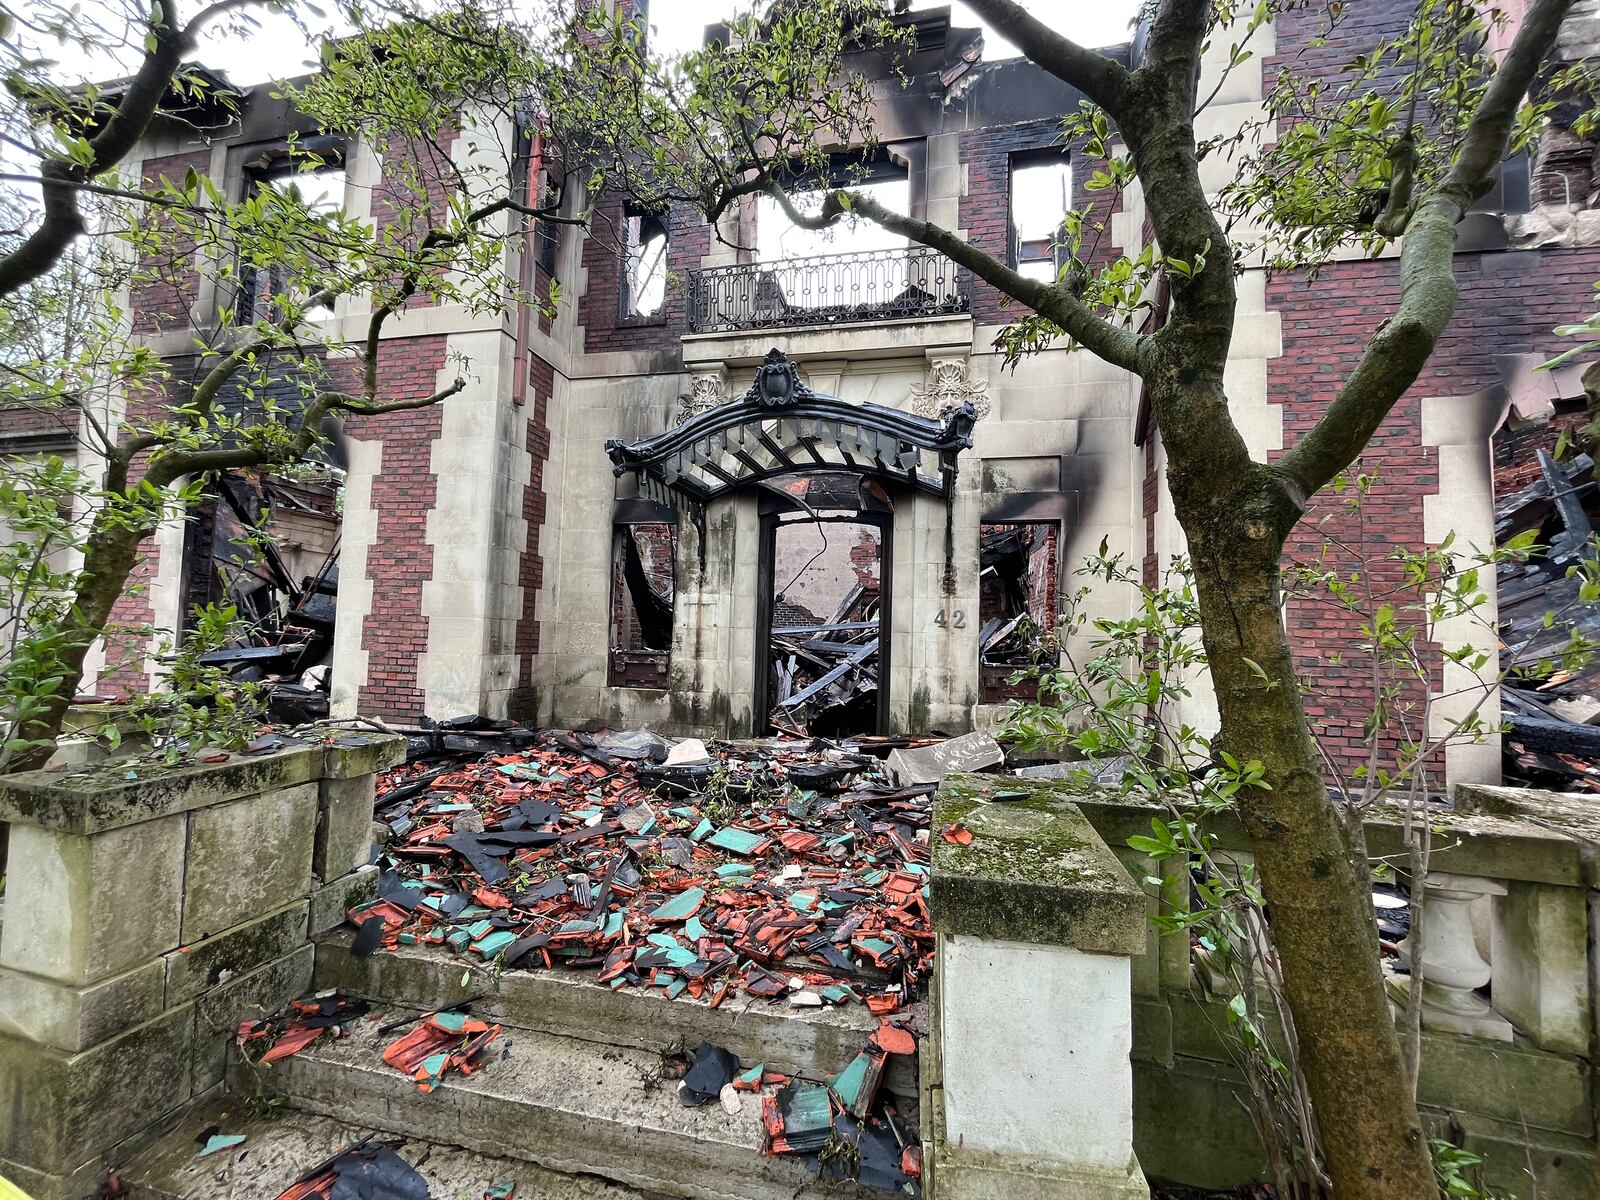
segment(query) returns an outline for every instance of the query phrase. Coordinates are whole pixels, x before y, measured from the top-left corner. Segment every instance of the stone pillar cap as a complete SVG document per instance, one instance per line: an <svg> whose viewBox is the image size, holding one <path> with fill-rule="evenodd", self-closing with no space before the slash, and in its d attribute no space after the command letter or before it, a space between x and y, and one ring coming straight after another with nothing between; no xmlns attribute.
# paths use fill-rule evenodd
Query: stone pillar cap
<svg viewBox="0 0 1600 1200"><path fill-rule="evenodd" d="M1068 947L1092 953L1132 956L1144 953L1148 942L1146 898L1058 781L1037 781L997 775L955 774L944 778L933 805L931 906L934 929L940 933Z"/></svg>

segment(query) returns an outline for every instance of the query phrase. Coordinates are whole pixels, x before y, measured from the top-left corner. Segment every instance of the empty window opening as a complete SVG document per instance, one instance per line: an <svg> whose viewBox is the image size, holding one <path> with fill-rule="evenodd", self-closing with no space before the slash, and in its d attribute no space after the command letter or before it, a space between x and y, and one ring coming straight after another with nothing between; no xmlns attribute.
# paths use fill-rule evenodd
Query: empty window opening
<svg viewBox="0 0 1600 1200"><path fill-rule="evenodd" d="M1056 630L1058 601L1058 526L1050 521L1018 524L985 524L980 527L980 621L979 644L982 703L999 703L1012 699L1034 699L1038 686L1032 679L1012 683L1010 678L1022 669L1037 665L1049 652L1050 638Z"/></svg>
<svg viewBox="0 0 1600 1200"><path fill-rule="evenodd" d="M857 321L902 314L901 310L923 311L929 301L948 298L955 290L953 269L931 267L944 260L870 220L852 215L825 229L810 229L794 221L774 197L762 194L756 201L756 250L761 269L756 284L755 304L758 316L779 323L796 312L804 312L809 320ZM828 188L845 185L902 216L909 213L910 189L906 168L884 157L866 166L843 159L838 169L812 189L793 192L790 200L800 213L811 217L820 212Z"/></svg>
<svg viewBox="0 0 1600 1200"><path fill-rule="evenodd" d="M791 509L770 516L770 641L767 681L768 720L775 730L826 737L840 737L877 732L880 722L880 680L883 674L884 547L889 509L888 497L878 485L849 474L823 474L786 479L778 488L796 501Z"/></svg>
<svg viewBox="0 0 1600 1200"><path fill-rule="evenodd" d="M1019 273L1029 278L1049 283L1055 282L1063 261L1061 244L1064 224L1071 209L1071 171L1068 157L1056 149L1013 154L1010 160L1010 220L1013 261Z"/></svg>
<svg viewBox="0 0 1600 1200"><path fill-rule="evenodd" d="M624 687L666 688L673 631L677 534L675 526L662 522L618 524L614 532L612 561L610 685Z"/></svg>
<svg viewBox="0 0 1600 1200"><path fill-rule="evenodd" d="M226 670L235 681L261 684L270 719L296 725L328 716L339 575L343 470L331 464L307 464L282 477L252 472L221 472L191 511L185 534L182 585L185 636L198 625L198 610L208 605L233 606L240 622L240 633L228 646L208 652L200 663Z"/></svg>
<svg viewBox="0 0 1600 1200"><path fill-rule="evenodd" d="M664 215L630 210L625 212L626 234L625 272L626 276L625 313L632 316L649 317L660 314L664 306L667 272L668 226Z"/></svg>
<svg viewBox="0 0 1600 1200"><path fill-rule="evenodd" d="M268 152L247 165L246 188L251 196L269 192L287 202L303 206L315 218L344 211L348 175L338 149L318 143L315 151L319 158L292 157L286 148ZM271 317L273 298L293 292L315 292L315 279L293 277L288 264L255 261L242 264L239 319L249 321ZM320 260L314 254L296 266L299 271L308 275L316 270ZM331 311L331 303L316 306Z"/></svg>
<svg viewBox="0 0 1600 1200"><path fill-rule="evenodd" d="M865 218L852 215L825 229L811 229L793 221L777 200L765 193L757 198L756 234L757 259L763 263L773 263L806 257L858 252L890 253L906 249L907 239ZM842 177L837 184L847 186L898 214L908 215L910 198L909 181L903 168L895 168L898 173L856 184ZM820 189L792 193L790 202L805 217L818 215L827 191Z"/></svg>

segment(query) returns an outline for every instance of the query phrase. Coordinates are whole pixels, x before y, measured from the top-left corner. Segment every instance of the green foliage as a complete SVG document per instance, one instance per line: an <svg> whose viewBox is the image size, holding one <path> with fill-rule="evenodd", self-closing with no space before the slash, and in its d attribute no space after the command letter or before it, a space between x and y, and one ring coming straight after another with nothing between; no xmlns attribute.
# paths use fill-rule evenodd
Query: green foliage
<svg viewBox="0 0 1600 1200"><path fill-rule="evenodd" d="M1153 922L1163 934L1190 942L1201 980L1222 998L1226 1039L1249 1086L1249 1106L1281 1189L1320 1185L1320 1133L1310 1120L1262 888L1251 864L1220 848L1214 831L1220 818L1236 818L1239 799L1252 790L1272 790L1263 762L1241 759L1177 717L1192 699L1191 683L1206 666L1192 568L1179 558L1154 582L1102 547L1074 572L1083 583L1068 594L1062 619L1038 666L1013 676L1038 682L1038 700L1012 705L1003 735L1021 750L1063 752L1087 759L1085 783L1097 758L1126 757L1120 790L1157 809L1148 830L1126 840L1150 864L1148 882L1163 889L1164 904ZM1498 565L1523 561L1537 549L1530 534L1484 552L1459 546L1453 536L1424 551L1396 548L1369 559L1362 508L1382 479L1378 470L1357 470L1335 482L1333 501L1319 520L1322 542L1286 570L1286 602L1332 606L1358 625L1372 690L1365 701L1363 758L1341 790L1353 813L1381 800L1421 805L1434 784L1440 752L1447 744L1477 742L1500 729L1500 713L1484 705L1494 698L1500 670L1481 646L1495 644L1496 632L1483 614ZM1477 679L1446 712L1433 712L1440 660L1461 666ZM1126 617L1092 616L1090 602L1109 588L1132 599ZM1465 1196L1467 1158L1444 1156L1446 1194ZM1572 644L1542 668L1587 661L1597 647L1574 631ZM1428 821L1418 821L1417 857L1401 864L1409 875L1426 871ZM1259 664L1245 660L1261 688L1281 687ZM1597 569L1593 560L1573 568L1587 584ZM1334 536L1354 522L1350 543Z"/></svg>
<svg viewBox="0 0 1600 1200"><path fill-rule="evenodd" d="M1038 700L1013 705L1003 736L1023 751L1065 751L1089 758L1123 757L1122 792L1158 807L1147 834L1133 835L1126 843L1150 862L1148 882L1162 888L1164 903L1152 921L1163 934L1192 944L1208 978L1226 995L1226 1039L1249 1085L1249 1107L1281 1185L1320 1185L1318 1140L1305 1103L1275 957L1270 950L1263 893L1252 866L1221 851L1211 827L1218 816L1232 812L1241 791L1270 788L1262 761L1241 761L1171 714L1191 695L1190 683L1205 666L1191 566L1181 558L1153 583L1103 547L1074 572L1085 583L1072 589L1046 661L1017 675L1038 681ZM1089 615L1088 602L1109 586L1132 598L1129 616L1122 618Z"/></svg>
<svg viewBox="0 0 1600 1200"><path fill-rule="evenodd" d="M1356 623L1360 638L1350 657L1365 660L1372 689L1362 721L1365 760L1340 781L1343 793L1367 804L1397 792L1427 792L1437 787L1438 753L1446 743L1479 742L1502 728L1494 687L1503 671L1489 647L1498 644L1499 634L1489 619L1487 603L1501 564L1523 562L1538 548L1533 530L1486 549L1459 546L1452 532L1437 546L1416 550L1402 546L1374 553L1381 539L1368 536L1364 506L1382 482L1381 471L1357 466L1330 485L1336 499L1315 522L1322 534L1313 551L1297 556L1284 571L1288 601L1333 609ZM1517 670L1537 677L1586 665L1600 646L1573 624L1568 641L1544 661L1520 664ZM1547 628L1565 619L1574 606L1600 597L1600 556L1597 552L1569 566L1568 576L1581 582L1572 606L1544 614ZM1438 697L1435 662L1460 667L1477 681Z"/></svg>
<svg viewBox="0 0 1600 1200"><path fill-rule="evenodd" d="M1447 1200L1517 1200L1514 1196L1500 1189L1484 1186L1481 1181L1482 1158L1441 1139L1431 1139L1429 1143L1441 1196Z"/></svg>
<svg viewBox="0 0 1600 1200"><path fill-rule="evenodd" d="M1580 343L1565 350L1541 365L1541 369L1550 370L1575 358L1588 356L1600 349L1600 311L1596 311L1579 322L1558 326L1554 332L1560 336L1581 339ZM1595 290L1600 292L1600 283L1595 283Z"/></svg>
<svg viewBox="0 0 1600 1200"><path fill-rule="evenodd" d="M10 462L0 485L0 634L0 721L5 733L0 750L0 767L38 745L38 738L30 736L29 723L66 685L65 656L72 643L69 620L75 558L82 550L85 523L73 510L74 499L93 492L83 475L57 456Z"/></svg>
<svg viewBox="0 0 1600 1200"><path fill-rule="evenodd" d="M162 759L170 764L190 758L207 749L241 750L255 737L264 719L265 701L259 684L234 681L225 668L201 664L200 659L207 653L238 643L248 632L242 625L235 607L208 605L195 609L194 624L178 646L168 637L157 656L163 665L163 682L156 692L135 698L129 710L133 720Z"/></svg>
<svg viewBox="0 0 1600 1200"><path fill-rule="evenodd" d="M767 6L741 5L728 22L728 34L722 43L667 60L646 53L639 29L622 15L599 6L553 4L545 15L551 34L532 38L533 92L552 139L560 146L580 148L591 189L602 185L621 190L649 211L683 202L716 217L738 196L778 187L797 194L850 184L859 173L833 174L828 146L844 146L868 156L876 148L871 83L846 65L850 53L869 50L893 59L910 46L874 0L819 0L815 3Z"/></svg>
<svg viewBox="0 0 1600 1200"><path fill-rule="evenodd" d="M1215 135L1197 148L1201 156L1227 154L1236 174L1219 199L1240 255L1257 252L1274 268L1316 267L1350 247L1375 255L1402 231L1417 198L1446 175L1493 73L1492 37L1506 30L1508 18L1501 9L1460 0L1419 0L1405 29L1347 58L1334 76L1285 69L1276 76L1262 122ZM1508 151L1522 150L1553 106L1564 82L1556 81L1520 111ZM1359 6L1335 3L1328 8L1327 29L1308 42L1307 53L1347 43L1344 27ZM1263 0L1251 18L1250 31L1276 12L1297 6L1295 0Z"/></svg>
<svg viewBox="0 0 1600 1200"><path fill-rule="evenodd" d="M296 467L321 459L329 431L343 414L371 415L438 402L466 385L464 377L431 396L389 401L379 359L385 323L412 304L451 306L478 316L503 316L537 300L521 291L518 253L534 211L516 188L529 141L517 110L534 75L527 44L507 27L468 9L403 29L355 4L345 13L359 33L329 48L321 75L276 95L302 111L316 136L293 137L271 180L240 193L191 169L180 177L131 179L98 168L94 142L112 117L113 99L94 86L69 92L52 75L51 45L145 45L153 55L174 35L161 8L115 0L86 15L76 6L43 0L0 46L12 140L46 171L69 165L95 176L77 202L89 231L48 274L0 298L0 412L22 412L75 429L89 462L104 462L103 478L33 471L27 512L20 483L0 503L14 527L9 548L13 617L0 704L8 732L0 769L37 760L81 680L87 647L110 632L110 614L138 541L152 534L163 517L184 515L217 470ZM202 696L222 681L193 667L187 643L175 649L177 690L155 702L168 741L236 741L248 707L245 696ZM367 218L315 200L314 175L327 167L359 167L364 154L382 157L384 184ZM144 317L165 316L164 335L186 334L193 353L188 362L159 358L123 306L138 294ZM39 226L40 214L8 192L0 262ZM194 102L231 104L202 77L181 67L171 88ZM247 10L221 6L206 18L241 33L254 23ZM75 514L73 529L46 528L42 515L56 508ZM372 313L352 334L343 309ZM195 296L215 295L215 310L200 311ZM216 626L213 615L201 613L202 639Z"/></svg>

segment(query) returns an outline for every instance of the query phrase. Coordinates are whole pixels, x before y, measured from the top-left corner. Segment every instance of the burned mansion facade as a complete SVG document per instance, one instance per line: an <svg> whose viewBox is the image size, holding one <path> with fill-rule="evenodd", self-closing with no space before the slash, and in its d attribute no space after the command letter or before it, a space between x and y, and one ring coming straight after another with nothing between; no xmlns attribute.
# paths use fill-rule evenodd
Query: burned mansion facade
<svg viewBox="0 0 1600 1200"><path fill-rule="evenodd" d="M379 360L385 395L422 397L462 373L467 387L431 409L345 425L336 503L267 487L216 504L214 521L173 519L149 542L125 616L176 629L196 597L234 594L241 584L219 549L230 521L266 506L300 531L280 540L283 579L330 647L305 686L326 688L335 715L372 714L402 725L475 713L558 726L650 727L678 734L958 732L995 725L1020 688L1014 680L1083 583L1077 568L1103 548L1152 578L1184 545L1163 485L1164 455L1134 375L1058 344L1007 366L995 340L1019 309L934 252L864 228L831 239L792 227L765 201L734 206L714 230L695 212L643 213L607 196L572 198L595 212L593 225L535 228L513 248L513 270L537 291L561 284L556 310L487 317L448 306L414 306L387 326ZM1429 367L1377 436L1366 464L1383 475L1357 525L1335 510L1322 514L1379 562L1392 546L1493 545L1497 483L1496 445L1583 396L1573 373L1532 374L1561 344L1552 329L1589 311L1600 262L1592 145L1553 129L1466 222L1456 265L1463 306ZM880 156L866 185L885 203L955 231L1029 274L1054 272L1052 240L1066 209L1094 209L1100 256L1137 254L1149 236L1137 185L1110 202L1059 132L1080 97L1026 59L985 60L980 36L931 7L902 15L918 33L912 80L877 86ZM1255 456L1268 461L1316 418L1399 292L1393 256L1335 262L1311 278L1246 268L1226 385L1236 420ZM1229 74L1201 116L1200 136L1258 121L1278 71L1334 72L1360 41L1404 26L1406 5L1370 0L1337 45L1320 44L1315 15L1295 9L1256 35L1254 58ZM198 169L237 193L295 127L296 117L259 87L212 129L168 121L144 143L136 169L150 180ZM1360 754L1358 616L1290 603L1312 714L1335 753ZM136 322L178 304L188 318L177 331L141 325L160 354L181 358L218 300L206 288L151 289L131 297ZM342 145L325 185L350 216L377 217L385 166L368 146ZM1452 749L1454 778L1497 781L1499 746ZM1090 617L1127 615L1132 589L1100 584L1079 605ZM138 663L104 671L94 688L105 694L149 684ZM343 299L327 319L334 330L364 330L361 300ZM1183 716L1203 729L1215 718L1201 679ZM1309 519L1292 552L1314 555L1329 525ZM1226 184L1230 163L1218 154L1201 164L1209 188ZM1208 80L1221 79L1228 39L1207 50ZM1588 18L1579 14L1562 53L1580 53ZM1449 666L1434 681L1441 695L1460 690ZM1136 60L1138 38L1109 54Z"/></svg>

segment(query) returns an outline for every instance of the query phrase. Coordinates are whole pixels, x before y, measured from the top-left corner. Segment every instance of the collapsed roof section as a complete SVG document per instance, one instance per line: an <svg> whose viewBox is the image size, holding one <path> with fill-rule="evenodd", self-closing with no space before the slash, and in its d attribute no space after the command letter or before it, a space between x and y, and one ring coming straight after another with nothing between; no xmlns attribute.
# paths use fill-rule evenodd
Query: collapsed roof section
<svg viewBox="0 0 1600 1200"><path fill-rule="evenodd" d="M795 472L844 471L904 484L947 500L952 496L959 452L970 447L977 411L970 402L961 404L940 421L873 404L855 404L816 392L800 380L796 365L774 348L758 370L755 382L740 399L709 410L657 436L631 444L612 439L605 444L616 475L635 474L642 497L700 514L707 504L731 492Z"/></svg>

